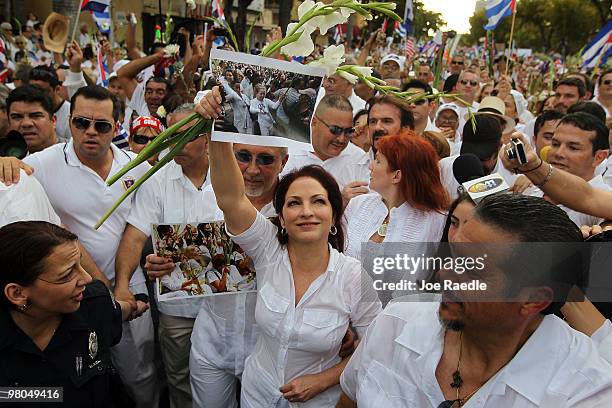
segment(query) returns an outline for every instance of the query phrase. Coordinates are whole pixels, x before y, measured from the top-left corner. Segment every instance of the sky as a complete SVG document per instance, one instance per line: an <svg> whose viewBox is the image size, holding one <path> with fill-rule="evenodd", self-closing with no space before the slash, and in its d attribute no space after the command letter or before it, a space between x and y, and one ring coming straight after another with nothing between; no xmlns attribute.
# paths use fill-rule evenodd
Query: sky
<svg viewBox="0 0 612 408"><path fill-rule="evenodd" d="M469 18L473 15L476 2L476 0L422 0L427 10L429 10L441 13L447 23L447 29L456 31L459 33L468 33L470 30Z"/></svg>

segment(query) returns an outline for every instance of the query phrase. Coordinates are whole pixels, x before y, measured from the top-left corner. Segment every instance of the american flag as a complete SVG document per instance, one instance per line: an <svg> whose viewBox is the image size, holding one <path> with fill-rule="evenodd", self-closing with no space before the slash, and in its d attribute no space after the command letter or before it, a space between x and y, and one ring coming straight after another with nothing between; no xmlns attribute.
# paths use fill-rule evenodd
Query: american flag
<svg viewBox="0 0 612 408"><path fill-rule="evenodd" d="M212 6L212 16L224 22L225 20L224 12L223 8L221 4L221 0L212 0L211 4Z"/></svg>
<svg viewBox="0 0 612 408"><path fill-rule="evenodd" d="M415 50L414 37L410 36L409 35L406 39L405 48L406 62L406 66L410 60L411 62L414 56L415 52Z"/></svg>

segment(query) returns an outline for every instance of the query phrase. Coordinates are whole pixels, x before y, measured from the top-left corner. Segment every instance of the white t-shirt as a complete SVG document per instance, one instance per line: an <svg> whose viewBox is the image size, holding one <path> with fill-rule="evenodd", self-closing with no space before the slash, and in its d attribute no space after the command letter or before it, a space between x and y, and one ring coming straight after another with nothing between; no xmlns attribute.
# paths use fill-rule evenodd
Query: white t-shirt
<svg viewBox="0 0 612 408"><path fill-rule="evenodd" d="M258 212L254 223L243 233L233 238L253 260L257 271L258 289L255 317L260 332L253 352L246 361L242 379L241 406L245 408L259 408L276 407L283 398L279 388L291 380L304 375L319 373L341 362L338 354L342 341L350 322L359 335L363 335L367 327L382 309L371 284L361 282L369 277L361 272L361 266L358 261L340 253L330 247L330 257L327 271L314 281L296 305L291 265L286 247L281 246L277 238L277 227ZM341 391L337 385L298 405L302 407L332 408L337 402Z"/></svg>
<svg viewBox="0 0 612 408"><path fill-rule="evenodd" d="M137 85L133 92L131 99L127 100L126 107L130 108L138 114L138 116L151 116L151 113L150 113L144 97L145 91L145 82L143 81ZM153 112L154 115L157 112Z"/></svg>
<svg viewBox="0 0 612 408"><path fill-rule="evenodd" d="M351 143L349 143L345 149L337 156L324 161L319 158L312 152L304 150L290 150L288 160L281 175L282 176L292 171L308 165L319 165L332 174L338 183L341 189L348 184L354 181L360 181L369 182L370 172L368 167L369 163L367 155L363 150Z"/></svg>
<svg viewBox="0 0 612 408"><path fill-rule="evenodd" d="M139 165L111 186L90 168L81 163L74 150L73 140L65 144L57 144L24 158L24 162L34 168L34 176L44 188L53 207L66 227L78 236L80 241L92 257L96 264L109 280L113 281L115 276L115 255L126 224L126 220L133 204L135 195L132 195L122 203L97 231L93 227L112 206L132 182L141 177L150 167L146 162ZM135 157L134 153L122 151L112 144L113 161L109 177L117 172ZM145 279L142 274L134 274L130 284L144 283Z"/></svg>
<svg viewBox="0 0 612 408"><path fill-rule="evenodd" d="M404 407L436 407L445 399L438 382L435 373L443 351L445 331L438 318L439 302L405 302L391 303L371 325L341 376L340 383L345 394L361 408ZM509 363L483 385L467 402L466 407L501 407L524 408L549 407L608 407L612 398L612 370L608 362L601 357L592 341L583 334L574 330L556 316L548 315Z"/></svg>
<svg viewBox="0 0 612 408"><path fill-rule="evenodd" d="M0 183L0 227L18 221L46 221L57 225L61 225L61 220L52 207L46 194L43 188L37 180L32 176L28 176L23 169L20 172L20 182L7 187L4 183Z"/></svg>
<svg viewBox="0 0 612 408"><path fill-rule="evenodd" d="M64 143L68 142L71 138L70 122L70 102L66 101L63 101L60 107L55 113L56 123L56 127L55 127L58 140L59 143Z"/></svg>

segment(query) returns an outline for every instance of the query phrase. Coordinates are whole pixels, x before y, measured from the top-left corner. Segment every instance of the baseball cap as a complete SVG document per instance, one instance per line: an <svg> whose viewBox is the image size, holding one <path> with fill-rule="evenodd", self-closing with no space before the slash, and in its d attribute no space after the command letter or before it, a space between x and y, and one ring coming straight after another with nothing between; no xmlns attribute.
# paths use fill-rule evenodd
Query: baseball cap
<svg viewBox="0 0 612 408"><path fill-rule="evenodd" d="M396 62L400 69L404 68L403 67L403 64L401 59L398 55L394 54L388 54L382 59L380 64L381 66L385 63L389 61L391 61Z"/></svg>
<svg viewBox="0 0 612 408"><path fill-rule="evenodd" d="M130 132L131 135L135 135L138 130L142 128L151 128L159 133L163 132L165 129L163 125L157 118L150 116L140 116L133 121Z"/></svg>
<svg viewBox="0 0 612 408"><path fill-rule="evenodd" d="M471 120L467 120L463 129L463 140L459 154L473 153L482 160L490 159L494 153L498 152L502 135L502 129L499 120L491 115L480 114L482 115L474 115L475 127Z"/></svg>
<svg viewBox="0 0 612 408"><path fill-rule="evenodd" d="M446 110L450 110L454 112L457 116L458 120L460 117L460 112L458 106L452 103L441 104L440 106L436 112L436 118L439 116L442 111Z"/></svg>
<svg viewBox="0 0 612 408"><path fill-rule="evenodd" d="M11 24L7 22L4 22L0 24L0 29L5 30L13 30L13 28Z"/></svg>

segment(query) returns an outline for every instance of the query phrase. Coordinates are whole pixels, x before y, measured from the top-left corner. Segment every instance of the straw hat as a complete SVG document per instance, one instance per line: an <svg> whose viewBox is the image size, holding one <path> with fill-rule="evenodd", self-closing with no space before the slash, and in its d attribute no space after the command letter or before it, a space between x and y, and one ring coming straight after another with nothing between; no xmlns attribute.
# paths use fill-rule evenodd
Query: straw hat
<svg viewBox="0 0 612 408"><path fill-rule="evenodd" d="M478 108L477 112L473 112L474 115L492 115L497 117L501 119L503 123L502 126L502 133L506 134L507 133L512 132L516 124L514 120L508 116L505 115L505 105L503 101L499 98L495 96L488 96L483 98ZM465 119L469 121L469 115L466 115Z"/></svg>
<svg viewBox="0 0 612 408"><path fill-rule="evenodd" d="M45 48L53 52L63 53L68 38L69 24L69 17L53 12L45 20L43 27L43 40Z"/></svg>

